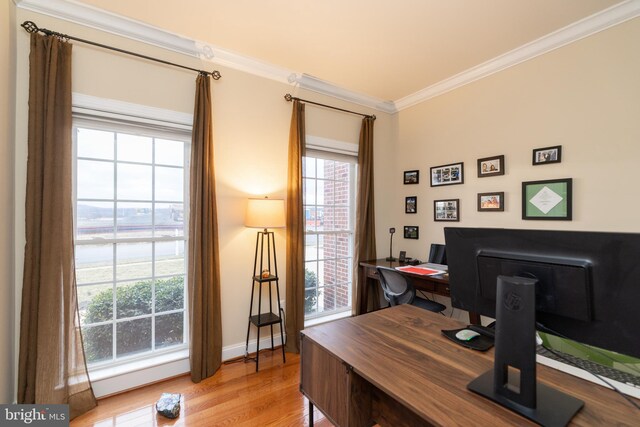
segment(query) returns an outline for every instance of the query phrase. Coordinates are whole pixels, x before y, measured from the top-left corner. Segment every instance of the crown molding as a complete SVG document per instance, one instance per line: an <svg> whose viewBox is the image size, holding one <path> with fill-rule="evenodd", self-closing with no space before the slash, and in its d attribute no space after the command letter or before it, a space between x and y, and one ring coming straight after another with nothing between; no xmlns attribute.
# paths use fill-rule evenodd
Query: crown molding
<svg viewBox="0 0 640 427"><path fill-rule="evenodd" d="M640 0L627 0L567 26L497 57L407 96L395 101L396 110L400 111L468 84L564 46L634 18L640 16Z"/></svg>
<svg viewBox="0 0 640 427"><path fill-rule="evenodd" d="M295 78L300 88L307 89L319 93L330 96L387 113L392 114L397 112L395 104L391 101L386 101L342 88L330 83L306 74L305 73Z"/></svg>
<svg viewBox="0 0 640 427"><path fill-rule="evenodd" d="M18 8L32 11L176 52L265 78L292 85L297 85L302 88L387 113L392 114L511 67L626 21L640 16L640 0L628 0L613 6L497 57L393 102L380 99L345 89L307 74L302 74L224 49L168 32L156 27L71 0L14 0Z"/></svg>
<svg viewBox="0 0 640 427"><path fill-rule="evenodd" d="M199 41L180 36L142 22L131 19L71 0L14 0L17 7L116 35L142 42L147 44L201 59L216 64L287 84L296 85L320 93L388 113L396 112L393 103L344 89L327 82L308 76L221 48Z"/></svg>

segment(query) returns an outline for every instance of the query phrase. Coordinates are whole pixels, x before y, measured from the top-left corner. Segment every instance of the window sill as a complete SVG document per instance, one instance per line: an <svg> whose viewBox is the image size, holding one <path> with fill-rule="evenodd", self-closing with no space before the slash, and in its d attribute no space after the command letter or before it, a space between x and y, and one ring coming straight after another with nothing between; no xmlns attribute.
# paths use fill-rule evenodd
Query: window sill
<svg viewBox="0 0 640 427"><path fill-rule="evenodd" d="M145 369L151 368L189 358L189 351L187 347L179 350L135 360L114 366L100 367L89 369L89 376L91 381L99 381L127 374Z"/></svg>
<svg viewBox="0 0 640 427"><path fill-rule="evenodd" d="M305 320L304 326L309 327L328 322L348 317L351 317L351 310L341 312L332 314L324 316L315 317L311 319Z"/></svg>

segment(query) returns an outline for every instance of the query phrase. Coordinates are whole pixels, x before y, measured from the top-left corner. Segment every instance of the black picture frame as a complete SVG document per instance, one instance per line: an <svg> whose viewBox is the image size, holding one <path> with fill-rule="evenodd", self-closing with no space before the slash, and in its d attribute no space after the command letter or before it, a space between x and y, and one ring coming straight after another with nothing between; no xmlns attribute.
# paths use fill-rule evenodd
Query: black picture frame
<svg viewBox="0 0 640 427"><path fill-rule="evenodd" d="M404 226L404 238L407 239L419 239L419 227L417 226Z"/></svg>
<svg viewBox="0 0 640 427"><path fill-rule="evenodd" d="M419 170L412 170L408 171L404 171L403 176L403 182L405 185L414 184L419 184Z"/></svg>
<svg viewBox="0 0 640 427"><path fill-rule="evenodd" d="M477 193L477 212L504 212L504 192L491 192L487 193Z"/></svg>
<svg viewBox="0 0 640 427"><path fill-rule="evenodd" d="M432 187L448 185L464 184L464 162L459 162L450 164L437 166L430 168L430 186Z"/></svg>
<svg viewBox="0 0 640 427"><path fill-rule="evenodd" d="M495 156L483 158L477 160L477 176L481 178L493 176L504 175L505 173L505 159L504 155Z"/></svg>
<svg viewBox="0 0 640 427"><path fill-rule="evenodd" d="M405 198L405 213L410 214L416 214L417 212L417 196L409 196Z"/></svg>
<svg viewBox="0 0 640 427"><path fill-rule="evenodd" d="M564 178L558 179L522 182L522 220L557 220L572 221L572 178Z"/></svg>
<svg viewBox="0 0 640 427"><path fill-rule="evenodd" d="M562 153L562 145L554 146L533 149L532 154L532 165L539 165L557 163L561 163Z"/></svg>
<svg viewBox="0 0 640 427"><path fill-rule="evenodd" d="M456 222L460 221L460 199L445 199L443 200L434 200L434 221Z"/></svg>

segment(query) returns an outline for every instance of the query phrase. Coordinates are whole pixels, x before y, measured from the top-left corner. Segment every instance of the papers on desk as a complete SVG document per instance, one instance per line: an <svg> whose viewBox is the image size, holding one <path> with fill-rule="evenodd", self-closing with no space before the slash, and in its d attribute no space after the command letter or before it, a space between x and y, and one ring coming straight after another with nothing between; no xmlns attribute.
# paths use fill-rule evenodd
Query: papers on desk
<svg viewBox="0 0 640 427"><path fill-rule="evenodd" d="M417 266L400 266L395 269L405 272L415 274L428 276L442 274L446 273L446 271L429 268L425 267Z"/></svg>

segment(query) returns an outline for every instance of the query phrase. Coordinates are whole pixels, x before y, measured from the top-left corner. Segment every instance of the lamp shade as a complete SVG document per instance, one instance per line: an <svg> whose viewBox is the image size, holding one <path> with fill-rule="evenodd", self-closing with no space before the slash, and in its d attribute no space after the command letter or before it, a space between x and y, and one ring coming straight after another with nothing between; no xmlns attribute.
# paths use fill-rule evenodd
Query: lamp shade
<svg viewBox="0 0 640 427"><path fill-rule="evenodd" d="M245 226L255 228L261 228L265 229L270 228L281 228L285 227L284 203L284 199L254 198L248 199L245 221Z"/></svg>

